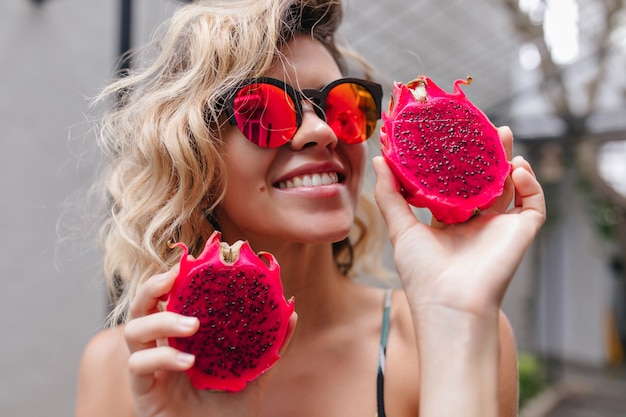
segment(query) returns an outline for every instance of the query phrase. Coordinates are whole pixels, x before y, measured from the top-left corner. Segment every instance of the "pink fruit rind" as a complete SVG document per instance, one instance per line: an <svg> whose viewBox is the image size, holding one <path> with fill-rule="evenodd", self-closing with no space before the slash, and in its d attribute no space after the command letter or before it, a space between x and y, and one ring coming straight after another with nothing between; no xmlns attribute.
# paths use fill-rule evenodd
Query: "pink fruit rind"
<svg viewBox="0 0 626 417"><path fill-rule="evenodd" d="M189 259L187 247L181 243L175 244L183 250L179 270L164 309L185 315L199 317L200 327L196 334L189 337L172 337L168 339L169 345L179 350L193 354L196 358L194 366L186 371L194 388L232 392L240 391L250 382L269 369L280 357L278 353L287 334L289 319L294 310L294 302L285 300L280 279L280 268L274 256L266 252L254 253L247 242L238 242L230 247L221 242L221 233L215 232L207 241L201 255L196 259ZM222 253L224 249L232 251L233 259L225 259Z"/></svg>
<svg viewBox="0 0 626 417"><path fill-rule="evenodd" d="M454 84L454 93L449 93L441 89L428 77L420 76L406 85L398 82L394 83L393 95L388 112L382 112L383 123L380 134L383 155L402 187L405 199L414 207L427 207L436 219L449 224L467 221L479 210L488 209L503 192L506 179L510 172L511 167L496 128L482 111L467 99L460 85L469 84L470 80L457 80Z"/></svg>

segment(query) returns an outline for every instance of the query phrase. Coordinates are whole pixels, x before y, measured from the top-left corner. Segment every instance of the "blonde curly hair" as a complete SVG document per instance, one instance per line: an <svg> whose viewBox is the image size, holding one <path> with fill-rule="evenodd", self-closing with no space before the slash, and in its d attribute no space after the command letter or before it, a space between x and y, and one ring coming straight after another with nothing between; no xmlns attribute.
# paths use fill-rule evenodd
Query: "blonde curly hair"
<svg viewBox="0 0 626 417"><path fill-rule="evenodd" d="M340 0L223 0L219 1L198 1L182 7L157 31L143 60L150 63L120 78L103 90L98 100L114 99L116 105L102 120L99 127L100 144L108 159L101 185L107 195L109 211L101 230L104 271L113 306L109 319L110 324L125 321L129 305L139 285L151 276L169 269L178 262L180 253L170 248L171 242L185 242L196 256L213 230L208 219L222 200L225 188L224 165L220 152L221 144L219 98L246 78L261 76L279 59L281 46L298 35L312 36L326 46L345 73L342 53L335 43L335 32L342 16ZM380 230L377 211L370 198L360 202L350 246L348 241L335 244L336 262L348 274L364 268L352 268L352 259L369 259L362 252L381 253L372 246L383 239L370 239L370 230Z"/></svg>

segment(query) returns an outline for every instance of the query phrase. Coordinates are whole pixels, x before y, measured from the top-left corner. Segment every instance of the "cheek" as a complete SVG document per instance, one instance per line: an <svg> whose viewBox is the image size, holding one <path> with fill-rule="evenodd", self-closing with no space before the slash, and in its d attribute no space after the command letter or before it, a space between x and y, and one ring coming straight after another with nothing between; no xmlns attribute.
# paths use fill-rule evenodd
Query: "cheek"
<svg viewBox="0 0 626 417"><path fill-rule="evenodd" d="M229 196L251 196L251 193L266 192L268 187L266 180L268 170L271 164L273 153L269 150L260 148L246 140L236 128L228 131L224 138L223 154L226 167L225 173L227 186L226 191L226 198L229 199Z"/></svg>
<svg viewBox="0 0 626 417"><path fill-rule="evenodd" d="M347 157L349 161L352 171L354 177L354 181L360 190L360 185L362 184L365 173L364 173L366 165L368 154L368 147L366 142L361 144L353 145L348 145Z"/></svg>

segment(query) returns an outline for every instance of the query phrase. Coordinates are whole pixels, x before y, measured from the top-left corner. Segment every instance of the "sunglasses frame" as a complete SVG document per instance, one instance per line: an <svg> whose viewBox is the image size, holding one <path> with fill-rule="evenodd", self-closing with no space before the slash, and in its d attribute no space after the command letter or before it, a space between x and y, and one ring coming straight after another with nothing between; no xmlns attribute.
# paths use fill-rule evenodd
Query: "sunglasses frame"
<svg viewBox="0 0 626 417"><path fill-rule="evenodd" d="M328 94L334 87L344 84L356 84L362 87L371 94L376 106L376 112L377 120L381 119L383 90L380 84L367 80L347 77L338 79L326 85L321 90L313 89L308 89L298 90L286 82L278 79L267 77L259 77L245 80L228 94L222 103L229 122L232 126L237 126L234 103L236 97L240 90L252 84L268 84L279 88L285 92L291 99L295 106L294 110L296 114L296 131L301 127L303 115L302 101L307 100L312 102L314 110L317 116L325 122L327 122L326 113L326 101Z"/></svg>

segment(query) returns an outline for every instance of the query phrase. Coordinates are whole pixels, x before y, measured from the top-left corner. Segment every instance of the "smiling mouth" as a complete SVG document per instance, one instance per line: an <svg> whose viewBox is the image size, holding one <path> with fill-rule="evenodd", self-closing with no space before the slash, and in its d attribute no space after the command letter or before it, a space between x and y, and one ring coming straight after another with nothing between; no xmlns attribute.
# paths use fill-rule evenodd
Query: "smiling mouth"
<svg viewBox="0 0 626 417"><path fill-rule="evenodd" d="M340 179L338 173L334 172L325 172L323 173L318 173L295 176L287 180L278 182L275 186L280 189L286 189L304 187L313 187L329 185L339 183Z"/></svg>

